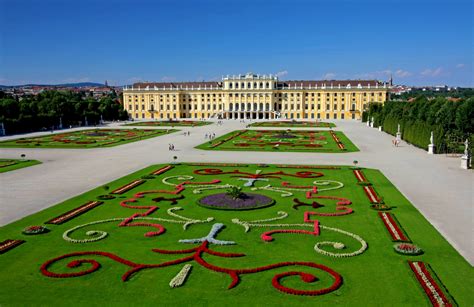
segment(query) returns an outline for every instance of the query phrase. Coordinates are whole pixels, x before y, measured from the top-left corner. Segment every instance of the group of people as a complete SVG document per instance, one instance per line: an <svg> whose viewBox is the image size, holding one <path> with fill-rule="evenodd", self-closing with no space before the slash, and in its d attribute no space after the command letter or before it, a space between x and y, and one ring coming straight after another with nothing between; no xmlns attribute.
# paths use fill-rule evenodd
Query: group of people
<svg viewBox="0 0 474 307"><path fill-rule="evenodd" d="M220 120L218 121L217 122L218 127L219 125L223 125L223 121L222 120Z"/></svg>
<svg viewBox="0 0 474 307"><path fill-rule="evenodd" d="M175 148L174 144L169 144L169 151L174 151L175 149Z"/></svg>
<svg viewBox="0 0 474 307"><path fill-rule="evenodd" d="M190 131L186 131L182 134L185 136L190 136Z"/></svg>
<svg viewBox="0 0 474 307"><path fill-rule="evenodd" d="M210 140L214 139L216 135L214 134L216 133L206 133L205 135L205 139L209 139Z"/></svg>
<svg viewBox="0 0 474 307"><path fill-rule="evenodd" d="M401 141L402 140L397 139L393 139L392 142L392 144L396 147L398 147Z"/></svg>

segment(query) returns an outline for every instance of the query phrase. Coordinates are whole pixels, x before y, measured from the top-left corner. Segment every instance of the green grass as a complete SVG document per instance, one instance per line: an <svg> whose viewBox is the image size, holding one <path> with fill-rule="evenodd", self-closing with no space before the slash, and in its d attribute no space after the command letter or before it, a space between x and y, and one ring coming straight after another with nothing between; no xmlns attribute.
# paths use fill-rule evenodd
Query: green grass
<svg viewBox="0 0 474 307"><path fill-rule="evenodd" d="M357 147L347 138L343 132L337 131L333 131L343 145L343 149L341 149L331 135L331 131L327 130L291 130L237 130L210 141L197 146L198 149L211 150L242 151L265 151L288 152L308 152L331 153L339 153L359 151Z"/></svg>
<svg viewBox="0 0 474 307"><path fill-rule="evenodd" d="M39 164L41 164L41 162L36 160L32 160L14 159L0 159L0 173L11 171L18 169L27 167Z"/></svg>
<svg viewBox="0 0 474 307"><path fill-rule="evenodd" d="M188 127L201 126L208 125L212 124L212 122L204 121L182 120L164 120L166 121L160 120L162 121L155 121L139 122L123 125L126 126L162 126L183 127Z"/></svg>
<svg viewBox="0 0 474 307"><path fill-rule="evenodd" d="M249 127L283 127L298 128L296 127L305 128L314 128L327 127L329 128L337 126L333 123L328 122L312 121L302 121L292 120L290 121L267 121L257 122L249 125Z"/></svg>
<svg viewBox="0 0 474 307"><path fill-rule="evenodd" d="M163 130L165 129L94 129L92 130L84 130L72 132L59 133L41 136L39 137L23 138L0 142L0 147L31 148L87 148L110 147L138 141L178 131L173 129Z"/></svg>
<svg viewBox="0 0 474 307"><path fill-rule="evenodd" d="M4 306L47 305L92 305L106 303L110 305L173 305L177 306L240 305L294 306L333 305L350 306L384 305L397 306L430 306L429 302L408 266L407 260L418 260L429 264L460 306L473 306L474 299L468 285L473 283L473 269L456 251L385 177L378 170L364 169L364 174L387 203L395 207L391 210L414 243L426 252L420 256L404 256L394 252L391 239L376 211L369 208L370 203L349 167L337 169L308 169L265 167L255 165L226 167L210 166L193 166L182 164L111 200L61 225L46 225L51 231L43 235L27 236L21 233L23 227L40 224L124 185L161 167L151 166L107 184L111 189L98 188L0 228L0 241L7 239L23 239L27 242L1 255L0 304ZM304 211L334 212L334 201L316 199L326 207L316 209L309 207L292 208L294 197L306 202L304 190L294 191L292 196L282 197L279 193L261 190L253 191L273 198L276 202L274 206L248 211L210 210L197 205L196 201L200 198L224 190L208 190L196 195L191 185L186 185L176 206L164 201L157 203L151 200L157 197L177 197L170 194L147 194L131 205L138 206L159 206L149 217L175 219L166 213L167 209L175 206L184 208L178 214L190 218L204 219L214 217L213 222L192 225L185 231L180 224L152 221L163 225L167 230L163 235L145 238L144 233L155 229L151 227L118 227L118 222L91 225L70 234L75 239L87 238L86 231L106 231L109 235L96 243L69 243L62 238L65 231L79 225L105 219L130 216L135 213L144 213L147 209L131 209L120 206L120 202L141 191L174 189L162 183L163 178L186 175L194 178L169 179L174 184L184 181L206 182L217 179L222 181L216 184L229 184L242 186L246 181L237 180L246 174L221 174L235 170L255 175L258 169L261 174L281 171L292 175L304 171L321 172L324 176L314 179L280 175L281 179L267 177L268 181L256 181L255 188L270 184L280 188L284 180L293 185L312 185L315 180L334 180L344 184L343 188L323 192L324 184L316 183L320 191L316 196L335 196L351 199L354 213L336 217L322 216L317 218L322 226L334 227L359 235L368 243L368 249L358 256L346 258L333 258L314 252L315 243L323 241L340 241L347 245L343 252L351 252L359 249L359 243L350 237L322 229L320 236L297 234L274 234L274 242L264 242L260 237L263 231L282 228L252 228L247 234L242 227L232 222L235 217L246 221L276 217L279 210L289 213L287 218L272 223L303 223ZM285 294L276 290L271 283L273 275L287 271L303 270L317 275L320 280L312 284L305 284L296 276L284 278L283 285L300 289L318 289L329 285L331 280L325 272L303 267L280 268L253 274L242 275L240 282L234 289L227 289L231 281L227 275L206 269L195 262L190 274L182 287L171 289L167 283L182 269L183 264L140 271L124 283L120 277L130 268L103 256L87 255L73 259L95 259L102 266L95 272L81 277L67 278L54 278L43 276L38 268L47 261L68 253L92 251L108 252L137 263L155 264L180 258L187 255L167 255L151 252L153 248L173 250L189 249L199 244L179 244L178 240L206 236L215 222L226 224L218 234L216 239L236 241L236 245L210 246L213 250L229 253L245 253L244 257L226 258L210 255L203 256L206 261L215 265L233 268L252 268L284 261L303 261L326 265L343 276L343 285L337 290L324 295L312 297ZM65 267L71 259L64 259L51 266L51 272L70 273L91 268L87 262L75 269ZM210 175L194 174L195 169L218 169L222 171L208 171ZM338 252L330 247L324 247L326 251ZM293 227L299 229L312 230L306 227ZM244 187L243 192L249 192L250 188Z"/></svg>

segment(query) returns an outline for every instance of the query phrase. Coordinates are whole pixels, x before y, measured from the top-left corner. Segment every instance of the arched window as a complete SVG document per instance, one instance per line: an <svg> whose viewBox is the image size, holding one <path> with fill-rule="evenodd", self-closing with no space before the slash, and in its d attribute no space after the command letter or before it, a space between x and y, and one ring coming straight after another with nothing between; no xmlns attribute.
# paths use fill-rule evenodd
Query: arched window
<svg viewBox="0 0 474 307"><path fill-rule="evenodd" d="M269 82L266 82L266 87L268 90L269 86Z"/></svg>
<svg viewBox="0 0 474 307"><path fill-rule="evenodd" d="M265 106L265 111L269 111L269 103L266 103Z"/></svg>
<svg viewBox="0 0 474 307"><path fill-rule="evenodd" d="M233 103L230 103L229 106L229 111L233 111Z"/></svg>
<svg viewBox="0 0 474 307"><path fill-rule="evenodd" d="M241 89L244 89L245 87L245 83L243 82L241 82Z"/></svg>
<svg viewBox="0 0 474 307"><path fill-rule="evenodd" d="M251 87L251 82L248 82L247 84L247 88L250 89Z"/></svg>
<svg viewBox="0 0 474 307"><path fill-rule="evenodd" d="M239 84L237 81L235 84L235 88L238 89L239 88Z"/></svg>
<svg viewBox="0 0 474 307"><path fill-rule="evenodd" d="M259 106L259 110L262 111L263 109L263 103L260 103Z"/></svg>
<svg viewBox="0 0 474 307"><path fill-rule="evenodd" d="M263 82L260 82L259 84L259 88L263 88Z"/></svg>
<svg viewBox="0 0 474 307"><path fill-rule="evenodd" d="M247 103L247 111L251 109L251 103Z"/></svg>
<svg viewBox="0 0 474 307"><path fill-rule="evenodd" d="M257 110L257 103L254 103L253 106L254 111Z"/></svg>
<svg viewBox="0 0 474 307"><path fill-rule="evenodd" d="M245 109L245 104L243 103L241 103L241 110L244 111Z"/></svg>
<svg viewBox="0 0 474 307"><path fill-rule="evenodd" d="M253 84L253 88L256 89L257 88L257 84L255 81Z"/></svg>
<svg viewBox="0 0 474 307"><path fill-rule="evenodd" d="M229 84L229 88L232 89L233 88L233 84L231 81Z"/></svg>

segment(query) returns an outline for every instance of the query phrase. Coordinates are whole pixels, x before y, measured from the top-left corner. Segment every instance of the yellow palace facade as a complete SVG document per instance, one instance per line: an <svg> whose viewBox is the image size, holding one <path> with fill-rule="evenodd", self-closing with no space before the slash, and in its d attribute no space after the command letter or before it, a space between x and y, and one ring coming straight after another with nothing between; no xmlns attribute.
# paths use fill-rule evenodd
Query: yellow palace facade
<svg viewBox="0 0 474 307"><path fill-rule="evenodd" d="M137 83L123 89L123 104L132 119L205 119L210 118L233 119L360 119L363 110L372 102L384 103L388 98L390 83L373 80L341 80L305 81L280 81L276 76L268 75L249 74L223 77L221 82L187 82Z"/></svg>

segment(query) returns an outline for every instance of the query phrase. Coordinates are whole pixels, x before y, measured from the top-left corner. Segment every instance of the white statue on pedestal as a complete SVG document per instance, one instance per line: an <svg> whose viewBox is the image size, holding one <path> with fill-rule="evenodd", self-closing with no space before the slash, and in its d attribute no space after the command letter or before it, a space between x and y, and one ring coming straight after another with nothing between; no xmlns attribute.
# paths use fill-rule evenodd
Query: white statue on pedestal
<svg viewBox="0 0 474 307"><path fill-rule="evenodd" d="M467 138L464 143L465 148L464 150L464 154L461 158L461 168L465 169L469 169L471 166L471 158L469 145L469 141Z"/></svg>
<svg viewBox="0 0 474 307"><path fill-rule="evenodd" d="M435 145L434 144L434 136L433 131L431 131L430 142L430 144L428 146L428 154L434 154Z"/></svg>

